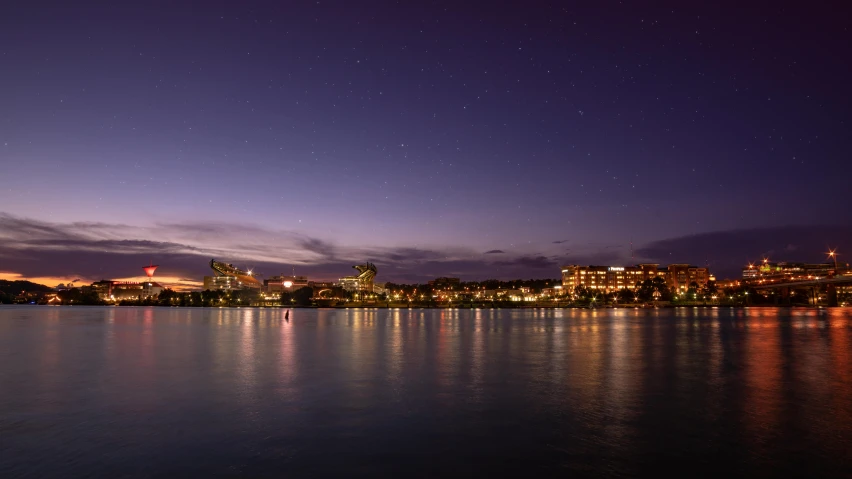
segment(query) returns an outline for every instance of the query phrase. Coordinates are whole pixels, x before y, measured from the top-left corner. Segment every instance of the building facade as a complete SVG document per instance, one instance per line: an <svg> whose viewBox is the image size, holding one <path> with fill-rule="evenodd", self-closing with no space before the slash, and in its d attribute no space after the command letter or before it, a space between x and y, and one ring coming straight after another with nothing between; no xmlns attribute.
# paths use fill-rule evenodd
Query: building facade
<svg viewBox="0 0 852 479"><path fill-rule="evenodd" d="M670 264L666 269L666 280L669 287L673 292L684 292L689 289L690 284L695 283L701 288L705 287L707 283L711 279L708 268L694 266L687 264Z"/></svg>
<svg viewBox="0 0 852 479"><path fill-rule="evenodd" d="M696 283L703 288L712 278L707 268L694 266L686 264L673 264L662 268L657 264L641 264L632 266L593 266L570 265L562 267L562 290L570 294L578 285L588 289L608 292L615 292L623 289L634 290L639 283L659 277L664 279L669 288L675 292L686 291L691 283Z"/></svg>
<svg viewBox="0 0 852 479"><path fill-rule="evenodd" d="M92 290L95 291L102 300L108 302L115 302L125 300L142 300L158 296L164 289L161 284L151 281L143 281L139 282L131 281L118 281L102 280L91 285Z"/></svg>
<svg viewBox="0 0 852 479"><path fill-rule="evenodd" d="M798 279L806 280L815 277L825 277L835 273L835 265L832 263L820 263L816 264L783 262L770 262L765 260L757 264L750 264L743 268L742 273L743 282L775 281L784 280L788 281Z"/></svg>
<svg viewBox="0 0 852 479"><path fill-rule="evenodd" d="M352 266L360 273L356 276L346 276L340 279L338 285L346 291L355 292L368 292L372 293L374 290L374 279L377 273L377 269L373 263L366 263L365 264Z"/></svg>
<svg viewBox="0 0 852 479"><path fill-rule="evenodd" d="M204 289L214 291L218 290L222 291L241 290L258 290L262 289L262 283L252 275L251 271L246 272L232 265L211 259L209 265L214 274L213 276L204 276Z"/></svg>
<svg viewBox="0 0 852 479"><path fill-rule="evenodd" d="M273 276L263 281L263 291L267 293L279 293L287 291L295 291L301 288L309 286L309 282L307 276L293 276L279 275L277 276Z"/></svg>
<svg viewBox="0 0 852 479"><path fill-rule="evenodd" d="M204 276L203 281L203 289L213 291L226 291L239 290L244 289L241 282L236 276Z"/></svg>

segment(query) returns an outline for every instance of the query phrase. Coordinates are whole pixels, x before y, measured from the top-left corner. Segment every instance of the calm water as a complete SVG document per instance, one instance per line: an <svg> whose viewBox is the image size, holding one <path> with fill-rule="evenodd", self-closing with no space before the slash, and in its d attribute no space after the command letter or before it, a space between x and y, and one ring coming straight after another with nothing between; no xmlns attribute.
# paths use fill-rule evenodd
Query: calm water
<svg viewBox="0 0 852 479"><path fill-rule="evenodd" d="M0 477L137 477L180 474L265 477L497 475L552 476L643 476L666 473L671 477L720 476L849 477L852 473L852 315L848 311L708 309L583 311L513 310L293 310L288 323L280 310L17 307L0 306Z"/></svg>

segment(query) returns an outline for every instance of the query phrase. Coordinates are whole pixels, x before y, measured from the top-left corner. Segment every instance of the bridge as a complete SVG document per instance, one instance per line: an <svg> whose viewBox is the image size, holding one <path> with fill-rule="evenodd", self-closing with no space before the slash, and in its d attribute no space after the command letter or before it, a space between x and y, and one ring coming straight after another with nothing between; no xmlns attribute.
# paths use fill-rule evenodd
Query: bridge
<svg viewBox="0 0 852 479"><path fill-rule="evenodd" d="M827 294L826 298L829 306L838 306L838 293L844 290L848 293L852 285L852 275L847 271L841 274L822 277L799 277L771 280L759 280L746 283L748 287L758 291L776 290L779 294L773 294L777 305L788 301L793 290L805 290L809 303L816 305L821 298L817 293L824 288Z"/></svg>
<svg viewBox="0 0 852 479"><path fill-rule="evenodd" d="M847 273L842 275L822 278L794 278L787 280L781 280L765 282L755 281L746 284L756 290L778 289L787 288L793 289L800 288L808 288L819 287L829 285L852 285L852 274Z"/></svg>

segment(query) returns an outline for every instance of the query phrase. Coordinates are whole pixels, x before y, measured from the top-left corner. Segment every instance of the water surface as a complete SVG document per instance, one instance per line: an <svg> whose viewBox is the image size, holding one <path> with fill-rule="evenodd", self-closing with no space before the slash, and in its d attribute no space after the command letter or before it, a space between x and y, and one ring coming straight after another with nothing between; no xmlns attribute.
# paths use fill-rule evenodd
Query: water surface
<svg viewBox="0 0 852 479"><path fill-rule="evenodd" d="M368 476L432 477L437 476L645 476L665 473L672 477L719 476L852 477L852 314L839 310L710 309L577 311L573 310L292 310L287 322L282 310L0 306L0 477L142 477L155 475L283 477Z"/></svg>

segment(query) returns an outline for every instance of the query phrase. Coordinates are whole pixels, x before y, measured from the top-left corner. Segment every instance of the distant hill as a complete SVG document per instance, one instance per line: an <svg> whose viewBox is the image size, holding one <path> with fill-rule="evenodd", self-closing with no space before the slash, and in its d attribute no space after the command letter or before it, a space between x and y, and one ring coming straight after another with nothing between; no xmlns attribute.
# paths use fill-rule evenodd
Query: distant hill
<svg viewBox="0 0 852 479"><path fill-rule="evenodd" d="M46 293L55 291L54 289L45 285L22 280L11 281L5 280L0 280L0 293L10 296L15 296L22 292L41 292Z"/></svg>

